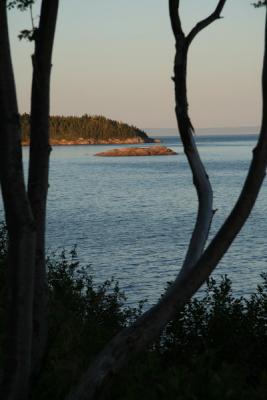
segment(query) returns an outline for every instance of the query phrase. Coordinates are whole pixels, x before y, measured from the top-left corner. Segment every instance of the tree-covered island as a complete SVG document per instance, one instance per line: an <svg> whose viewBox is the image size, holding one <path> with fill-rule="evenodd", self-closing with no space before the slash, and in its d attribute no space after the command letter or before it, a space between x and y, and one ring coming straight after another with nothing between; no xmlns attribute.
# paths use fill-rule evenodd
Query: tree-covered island
<svg viewBox="0 0 267 400"><path fill-rule="evenodd" d="M91 116L86 114L80 117L76 116L50 116L50 140L52 145L83 144L114 144L118 143L122 144L153 143L159 141L149 137L145 132L136 127L100 116ZM26 145L29 143L30 119L30 115L25 113L21 115L22 139L22 143Z"/></svg>

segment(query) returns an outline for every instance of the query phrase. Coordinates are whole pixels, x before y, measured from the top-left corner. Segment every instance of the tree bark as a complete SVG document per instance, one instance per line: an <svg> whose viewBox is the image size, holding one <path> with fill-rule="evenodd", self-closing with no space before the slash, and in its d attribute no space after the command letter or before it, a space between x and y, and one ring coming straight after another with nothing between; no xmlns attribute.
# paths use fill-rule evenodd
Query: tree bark
<svg viewBox="0 0 267 400"><path fill-rule="evenodd" d="M174 63L174 75L173 80L175 84L175 101L176 105L175 110L180 135L189 164L192 172L194 184L196 188L198 199L198 210L197 217L194 229L192 233L188 249L180 274L184 274L189 269L193 267L201 255L207 240L214 212L212 208L213 200L212 188L210 184L209 179L199 155L195 142L193 134L194 130L188 114L187 85L187 63L189 46L196 35L202 30L216 20L220 18L220 14L227 0L219 0L214 12L204 19L199 22L195 26L186 37L182 29L179 11L180 0L169 0L169 9L171 25L175 39L176 51Z"/></svg>
<svg viewBox="0 0 267 400"><path fill-rule="evenodd" d="M132 326L122 331L105 347L82 377L78 385L67 398L67 400L85 400L96 399L98 394L105 385L112 380L113 375L122 369L130 359L152 342L159 334L167 322L175 316L175 312L185 304L206 280L215 268L222 257L228 249L247 219L254 205L266 174L267 160L267 21L266 19L265 32L265 49L262 80L263 98L263 110L262 123L258 142L253 152L253 158L241 193L231 213L194 267L178 277L157 305L148 311Z"/></svg>
<svg viewBox="0 0 267 400"><path fill-rule="evenodd" d="M32 318L33 278L35 243L35 226L27 196L24 182L22 160L22 155L20 138L21 133L10 50L6 6L6 0L0 0L0 124L1 128L0 151L0 176L2 193L9 239L8 248L8 295L7 314L8 318L7 335L5 350L5 362L3 378L1 385L1 398L11 400L25 399L28 391L31 366Z"/></svg>
<svg viewBox="0 0 267 400"><path fill-rule="evenodd" d="M46 206L48 186L49 164L49 157L51 149L49 142L49 119L50 97L50 84L52 52L54 41L59 0L43 0L41 6L41 11L39 28L34 31L35 47L35 51L32 57L33 71L31 102L30 137L30 154L28 188L28 193L31 206L36 223L36 248L35 265L34 288L33 331L33 363L34 373L38 372L45 349L47 338L47 312L48 294L46 272L45 249L46 211Z"/></svg>
<svg viewBox="0 0 267 400"><path fill-rule="evenodd" d="M192 268L201 255L203 251L209 232L213 216L213 195L212 190L207 173L198 152L193 135L194 130L188 114L187 87L186 79L187 75L187 63L188 47L186 39L183 35L179 35L176 41L176 53L174 65L175 100L176 104L175 110L178 126L185 153L193 175L193 182L196 188L198 199L198 210L197 217L194 229L192 233L186 256L180 274L185 273L188 269Z"/></svg>
<svg viewBox="0 0 267 400"><path fill-rule="evenodd" d="M183 266L175 282L158 303L137 320L135 324L119 333L97 357L81 379L79 384L67 398L67 400L88 400L95 399L102 390L111 380L113 375L119 372L122 367L126 365L129 360L140 352L159 335L169 320L174 317L177 308L182 307L185 303L203 282L199 283L198 276L191 284L190 277L194 272L194 267L203 252L213 215L212 204L212 189L208 177L197 150L193 135L193 128L188 113L187 88L186 82L188 49L191 42L183 33L179 14L179 0L169 0L171 23L176 42L176 52L174 64L174 72L176 111L178 125L186 156L192 171L194 184L198 194L199 205L197 218ZM201 24L201 29L197 28L198 32L218 18L218 10L220 14L226 0L220 1L214 13Z"/></svg>

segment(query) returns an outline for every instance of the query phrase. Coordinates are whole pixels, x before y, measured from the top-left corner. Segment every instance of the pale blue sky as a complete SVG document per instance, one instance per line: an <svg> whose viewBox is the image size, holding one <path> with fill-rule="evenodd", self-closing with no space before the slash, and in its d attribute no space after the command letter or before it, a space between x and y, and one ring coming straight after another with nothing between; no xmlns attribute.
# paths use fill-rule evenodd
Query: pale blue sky
<svg viewBox="0 0 267 400"><path fill-rule="evenodd" d="M143 128L176 127L174 112L173 85L171 80L174 51L174 41L170 27L167 0L61 0L53 58L51 98L51 114L78 115L85 114L99 114L136 125ZM197 37L190 50L188 80L190 113L193 124L196 128L211 127L254 126L259 124L261 111L260 80L263 46L264 10L254 9L251 5L251 0L229 0L222 14L224 18L216 22ZM32 44L18 41L17 36L20 30L30 26L29 14L12 11L10 15L10 32L20 111L29 112ZM186 31L198 20L208 15L216 5L217 0L181 0L181 17ZM39 10L35 5L34 15L38 16Z"/></svg>

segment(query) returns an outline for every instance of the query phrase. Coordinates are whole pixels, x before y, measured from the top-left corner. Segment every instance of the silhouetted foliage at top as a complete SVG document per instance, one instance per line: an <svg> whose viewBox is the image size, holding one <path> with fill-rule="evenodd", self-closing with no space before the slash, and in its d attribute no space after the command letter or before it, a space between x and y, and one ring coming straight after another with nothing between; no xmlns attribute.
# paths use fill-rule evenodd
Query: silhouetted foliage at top
<svg viewBox="0 0 267 400"><path fill-rule="evenodd" d="M50 116L50 136L52 140L74 140L83 139L96 141L103 141L111 139L116 139L120 140L140 138L144 141L149 141L149 138L145 132L134 126L130 126L124 123L109 119L102 116L90 116L86 114L80 117L76 116ZM29 137L30 122L30 118L29 114L23 114L21 117L22 137L22 141L27 142Z"/></svg>
<svg viewBox="0 0 267 400"><path fill-rule="evenodd" d="M35 0L11 0L7 2L7 6L9 10L10 9L17 7L20 11L24 11L28 9L28 7L32 6L34 4Z"/></svg>
<svg viewBox="0 0 267 400"><path fill-rule="evenodd" d="M265 0L261 0L263 1L259 1L255 3L252 4L257 8L259 7L266 6L267 5L267 1Z"/></svg>

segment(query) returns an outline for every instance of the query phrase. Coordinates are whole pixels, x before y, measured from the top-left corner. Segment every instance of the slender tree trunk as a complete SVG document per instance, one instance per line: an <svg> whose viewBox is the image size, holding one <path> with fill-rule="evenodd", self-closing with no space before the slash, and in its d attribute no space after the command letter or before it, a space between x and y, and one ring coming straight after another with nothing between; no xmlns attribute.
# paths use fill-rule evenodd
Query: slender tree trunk
<svg viewBox="0 0 267 400"><path fill-rule="evenodd" d="M31 365L32 319L33 278L35 243L35 227L24 184L21 144L20 139L21 135L14 80L9 43L6 5L6 1L0 0L0 124L1 128L0 151L0 174L1 186L9 238L8 251L8 296L7 313L8 317L7 336L5 351L6 361L0 392L1 399L20 400L26 398L28 390Z"/></svg>
<svg viewBox="0 0 267 400"><path fill-rule="evenodd" d="M82 377L78 385L67 398L67 400L87 400L96 399L101 390L111 381L113 376L117 373L126 365L128 361L141 351L155 339L169 320L175 316L176 310L182 308L185 304L208 278L239 232L249 215L255 203L266 173L267 161L267 24L266 22L265 35L265 51L262 84L263 88L263 114L261 132L257 145L253 151L253 156L250 168L242 191L236 204L228 218L194 267L189 269L186 273L180 274L157 305L148 311L131 327L124 330L113 338L96 358Z"/></svg>
<svg viewBox="0 0 267 400"><path fill-rule="evenodd" d="M198 212L196 221L183 266L180 273L185 273L188 269L192 268L202 254L209 232L213 216L213 211L212 207L213 201L213 194L209 179L199 155L193 135L194 130L188 114L187 87L187 66L188 46L187 41L182 32L181 34L177 35L176 44L176 52L174 64L175 99L176 105L175 109L180 135L189 164L192 172L194 185L195 185L198 197Z"/></svg>
<svg viewBox="0 0 267 400"><path fill-rule="evenodd" d="M28 190L29 198L36 224L37 229L34 286L33 332L33 366L35 374L39 369L41 364L41 360L45 350L47 338L47 310L48 294L46 273L45 250L46 203L47 199L49 166L49 157L51 149L49 142L49 115L51 62L59 0L42 0L39 28L35 30L35 51L32 57L33 71L31 106L30 135L30 156L29 171Z"/></svg>
<svg viewBox="0 0 267 400"><path fill-rule="evenodd" d="M156 306L146 312L143 316L139 318L133 326L124 330L113 338L96 358L85 373L77 386L67 398L67 400L85 400L96 399L106 385L111 381L113 376L121 370L131 358L141 351L155 339L169 320L175 316L176 310L181 308L192 296L206 280L228 249L247 219L255 203L266 173L267 161L267 21L265 31L265 50L262 81L263 93L263 115L260 136L257 144L254 150L251 165L243 188L235 206L229 216L207 248L194 266L178 276L167 292ZM187 119L182 122L188 124Z"/></svg>

